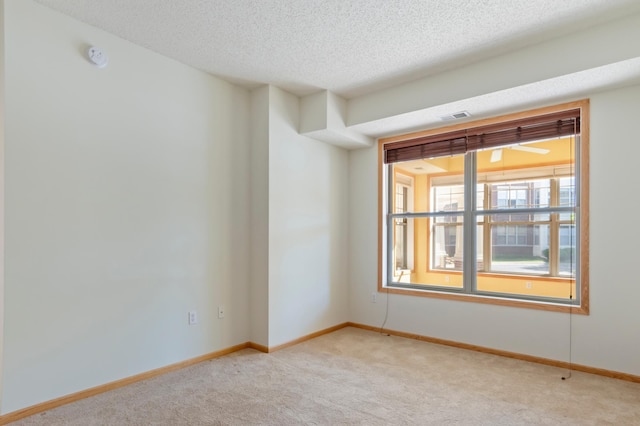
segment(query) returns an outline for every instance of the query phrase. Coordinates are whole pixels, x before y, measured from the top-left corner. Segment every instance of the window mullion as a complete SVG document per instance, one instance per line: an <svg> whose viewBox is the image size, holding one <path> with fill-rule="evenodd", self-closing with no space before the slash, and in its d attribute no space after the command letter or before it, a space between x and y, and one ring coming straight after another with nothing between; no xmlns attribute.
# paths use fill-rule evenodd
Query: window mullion
<svg viewBox="0 0 640 426"><path fill-rule="evenodd" d="M550 226L549 257L549 272L552 277L555 277L559 275L559 228L560 230L559 221L559 213L551 213L550 218L551 222ZM556 207L560 205L559 184L559 179L551 179L550 186L550 204L552 207Z"/></svg>
<svg viewBox="0 0 640 426"><path fill-rule="evenodd" d="M464 185L465 189L464 194L464 203L465 207L464 211L463 228L463 284L464 292L469 293L475 292L476 286L477 262L478 264L476 244L476 213L477 209L476 202L477 198L476 193L476 152L470 152L465 155L464 162Z"/></svg>
<svg viewBox="0 0 640 426"><path fill-rule="evenodd" d="M491 241L492 226L491 223L491 217L485 214L483 217L483 271L487 272L491 271L492 252ZM485 211L490 209L492 196L491 189L491 185L485 183L483 186L484 195L483 200L483 208Z"/></svg>

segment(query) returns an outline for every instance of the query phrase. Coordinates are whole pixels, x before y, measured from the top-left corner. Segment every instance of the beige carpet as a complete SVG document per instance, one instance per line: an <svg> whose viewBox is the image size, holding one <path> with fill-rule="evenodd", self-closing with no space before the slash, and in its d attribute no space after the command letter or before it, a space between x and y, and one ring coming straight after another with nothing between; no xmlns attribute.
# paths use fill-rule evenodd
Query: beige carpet
<svg viewBox="0 0 640 426"><path fill-rule="evenodd" d="M245 350L90 398L21 420L13 425L387 425L640 425L640 385L577 372L567 381L560 380L566 370L361 330L346 328L271 354Z"/></svg>

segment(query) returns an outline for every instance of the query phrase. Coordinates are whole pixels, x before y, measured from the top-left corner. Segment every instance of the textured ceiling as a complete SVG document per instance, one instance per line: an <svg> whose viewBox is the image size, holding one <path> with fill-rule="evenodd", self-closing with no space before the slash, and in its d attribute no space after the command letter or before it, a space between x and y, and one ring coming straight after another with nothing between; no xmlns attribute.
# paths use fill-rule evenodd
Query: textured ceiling
<svg viewBox="0 0 640 426"><path fill-rule="evenodd" d="M286 0L34 0L70 16L186 64L248 87L269 83L301 96L323 89L350 98L530 45L640 10L639 0Z"/></svg>

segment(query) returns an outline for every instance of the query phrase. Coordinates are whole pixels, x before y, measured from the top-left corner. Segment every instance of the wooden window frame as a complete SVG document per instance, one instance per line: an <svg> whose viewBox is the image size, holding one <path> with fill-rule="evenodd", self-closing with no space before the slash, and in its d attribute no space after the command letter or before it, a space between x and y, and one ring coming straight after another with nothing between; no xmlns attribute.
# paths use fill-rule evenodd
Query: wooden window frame
<svg viewBox="0 0 640 426"><path fill-rule="evenodd" d="M590 120L589 99L577 101L462 123L379 139L378 150L378 291L388 293L495 305L588 315L589 311L589 143L590 139L589 124ZM464 293L464 294L425 289L412 289L386 286L383 264L386 260L383 231L385 233L384 220L385 180L384 182L385 152L384 148L386 144L402 142L409 144L418 139L427 140L440 137L444 134L460 135L470 128L484 127L489 128L500 127L503 123L518 120L525 122L533 117L556 113L580 108L580 168L579 172L580 188L580 215L579 232L580 280L580 305L552 303L534 300L516 299Z"/></svg>

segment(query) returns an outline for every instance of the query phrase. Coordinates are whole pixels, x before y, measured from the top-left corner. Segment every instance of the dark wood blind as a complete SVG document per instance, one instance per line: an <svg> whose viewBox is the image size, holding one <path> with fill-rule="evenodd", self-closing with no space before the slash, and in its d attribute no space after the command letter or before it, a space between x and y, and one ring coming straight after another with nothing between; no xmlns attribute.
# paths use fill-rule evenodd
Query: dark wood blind
<svg viewBox="0 0 640 426"><path fill-rule="evenodd" d="M384 162L389 163L462 154L472 151L509 145L524 142L529 142L544 139L569 136L580 133L580 108L487 125L475 127L442 134L432 135L390 143L384 145Z"/></svg>

